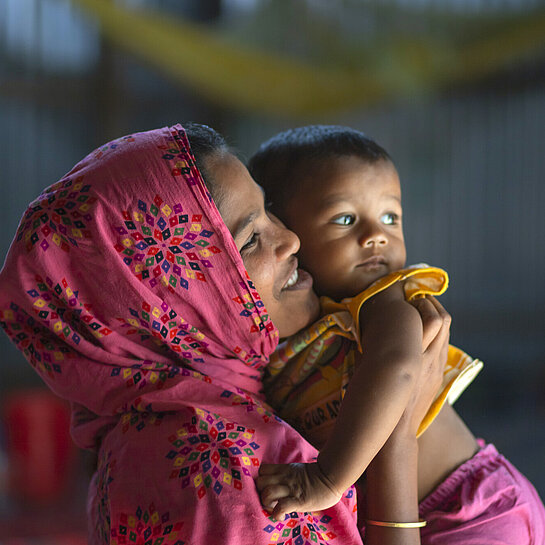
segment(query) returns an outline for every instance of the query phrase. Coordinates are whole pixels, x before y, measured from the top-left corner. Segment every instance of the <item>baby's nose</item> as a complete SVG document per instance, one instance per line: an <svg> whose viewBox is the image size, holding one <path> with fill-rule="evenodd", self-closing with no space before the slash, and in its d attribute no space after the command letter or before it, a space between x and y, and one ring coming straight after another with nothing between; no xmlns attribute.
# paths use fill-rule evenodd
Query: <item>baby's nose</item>
<svg viewBox="0 0 545 545"><path fill-rule="evenodd" d="M360 245L364 247L377 246L383 246L388 243L388 239L384 232L378 227L374 227L372 228L368 228L361 236L359 241Z"/></svg>

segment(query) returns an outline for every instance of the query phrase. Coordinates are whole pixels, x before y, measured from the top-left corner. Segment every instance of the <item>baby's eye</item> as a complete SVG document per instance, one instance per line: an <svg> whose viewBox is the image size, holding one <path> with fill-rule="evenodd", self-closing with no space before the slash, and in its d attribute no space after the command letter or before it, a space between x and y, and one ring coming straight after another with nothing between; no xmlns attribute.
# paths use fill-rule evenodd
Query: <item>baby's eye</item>
<svg viewBox="0 0 545 545"><path fill-rule="evenodd" d="M242 252L250 249L257 244L258 239L259 237L259 233L253 233L249 240L242 246L240 251L242 254Z"/></svg>
<svg viewBox="0 0 545 545"><path fill-rule="evenodd" d="M399 220L399 216L397 214L393 213L385 213L381 218L382 223L386 225L393 225L397 224Z"/></svg>
<svg viewBox="0 0 545 545"><path fill-rule="evenodd" d="M350 225L354 224L355 220L355 216L351 214L344 214L342 215L337 217L330 221L333 223L339 225Z"/></svg>

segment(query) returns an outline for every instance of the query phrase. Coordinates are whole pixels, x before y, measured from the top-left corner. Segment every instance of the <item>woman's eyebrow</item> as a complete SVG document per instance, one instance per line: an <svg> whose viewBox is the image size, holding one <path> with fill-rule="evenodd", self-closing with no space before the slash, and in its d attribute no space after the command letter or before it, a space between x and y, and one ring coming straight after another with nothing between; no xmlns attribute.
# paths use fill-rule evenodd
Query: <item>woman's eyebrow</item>
<svg viewBox="0 0 545 545"><path fill-rule="evenodd" d="M233 239L236 239L248 226L250 224L261 214L261 209L255 209L242 219L237 225L233 234ZM265 191L260 185L256 184L259 189L260 189L263 203L264 206L265 200Z"/></svg>
<svg viewBox="0 0 545 545"><path fill-rule="evenodd" d="M233 234L233 239L237 239L240 235L260 214L260 210L254 210L249 214L242 219L240 221L237 225Z"/></svg>

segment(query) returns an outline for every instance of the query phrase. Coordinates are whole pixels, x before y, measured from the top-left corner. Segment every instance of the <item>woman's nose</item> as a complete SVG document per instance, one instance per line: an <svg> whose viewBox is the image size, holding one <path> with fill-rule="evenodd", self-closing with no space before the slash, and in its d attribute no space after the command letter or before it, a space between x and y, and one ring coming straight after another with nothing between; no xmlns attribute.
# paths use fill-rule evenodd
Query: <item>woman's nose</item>
<svg viewBox="0 0 545 545"><path fill-rule="evenodd" d="M359 242L360 246L364 247L379 246L385 246L388 242L388 238L380 227L372 225L372 226L367 225L361 234L359 238Z"/></svg>
<svg viewBox="0 0 545 545"><path fill-rule="evenodd" d="M288 229L278 221L277 226L277 238L276 253L279 260L287 259L298 252L300 247L300 239L294 232Z"/></svg>

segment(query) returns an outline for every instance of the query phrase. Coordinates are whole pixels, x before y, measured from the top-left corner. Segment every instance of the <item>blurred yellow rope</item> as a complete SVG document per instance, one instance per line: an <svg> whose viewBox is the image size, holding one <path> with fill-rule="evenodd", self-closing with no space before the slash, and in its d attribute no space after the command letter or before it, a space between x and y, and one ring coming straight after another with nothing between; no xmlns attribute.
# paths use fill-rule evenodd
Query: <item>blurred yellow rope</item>
<svg viewBox="0 0 545 545"><path fill-rule="evenodd" d="M126 9L109 0L71 0L97 18L104 35L115 44L150 63L171 78L188 86L215 102L238 109L292 116L307 117L364 106L382 99L397 96L415 86L431 87L466 80L492 72L529 54L543 49L545 45L545 13L523 18L474 44L466 45L455 51L430 43L406 40L391 44L388 58L395 60L389 70L383 69L380 73L364 70L359 71L312 66L295 60L235 45L224 40L213 31L203 26L149 11Z"/></svg>

